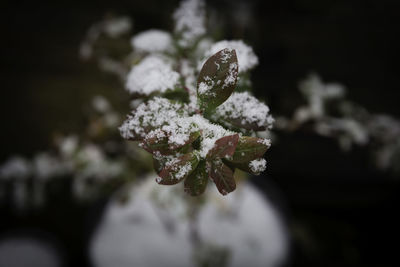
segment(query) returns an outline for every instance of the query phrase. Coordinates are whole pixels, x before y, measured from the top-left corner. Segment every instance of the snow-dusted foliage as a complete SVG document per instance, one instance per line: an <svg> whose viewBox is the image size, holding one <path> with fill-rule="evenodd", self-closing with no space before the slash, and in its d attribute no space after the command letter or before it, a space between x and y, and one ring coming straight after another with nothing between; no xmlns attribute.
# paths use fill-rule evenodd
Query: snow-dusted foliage
<svg viewBox="0 0 400 267"><path fill-rule="evenodd" d="M90 201L103 194L114 190L116 185L120 185L133 179L136 175L135 170L141 172L147 172L151 170L151 164L146 164L150 158L138 148L129 144L125 144L117 134L117 127L120 123L121 115L118 115L106 98L102 96L96 96L91 100L90 119L86 130L82 136L74 135L66 135L58 136L54 141L53 149L36 153L31 160L18 156L14 156L0 166L0 201L6 195L10 195L13 204L18 211L43 205L47 199L47 184L56 180L60 181L66 177L70 179L74 196L79 200ZM133 168L131 163L133 159L141 163ZM105 136L106 143L99 141Z"/></svg>
<svg viewBox="0 0 400 267"><path fill-rule="evenodd" d="M206 33L205 23L205 19L204 0L183 0L177 10L174 12L173 16L175 23L174 33L180 37L177 40L180 47L184 48L188 48L192 46Z"/></svg>
<svg viewBox="0 0 400 267"><path fill-rule="evenodd" d="M265 131L272 127L273 120L266 105L247 92L235 93L239 73L248 71L258 64L258 60L251 47L240 41L223 41L213 44L206 36L204 2L196 0L183 1L173 16L175 24L174 34L153 30L140 33L132 38L133 53L138 60L132 67L127 77L126 88L135 97L144 97L144 101L135 108L119 129L123 138L134 141L140 141L139 146L152 154L156 171L160 176L155 180L160 184L175 184L185 179L185 191L192 195L198 195L204 192L209 178L215 183L220 192L224 195L234 190L236 186L233 176L235 167L253 173L261 173L263 166L254 167L271 144L260 138L245 135L255 136L257 131Z"/></svg>
<svg viewBox="0 0 400 267"><path fill-rule="evenodd" d="M269 113L269 109L268 106L261 102L256 98L247 92L242 92L240 93L233 93L228 99L228 100L218 107L214 116L219 119L224 123L226 127L237 127L247 129L251 129L255 128L259 130L271 129L274 121L272 117Z"/></svg>
<svg viewBox="0 0 400 267"><path fill-rule="evenodd" d="M398 167L400 159L400 121L388 115L376 114L372 114L362 107L345 99L345 87L337 83L324 83L319 76L315 74L311 74L304 80L299 83L299 90L307 101L306 105L301 106L296 109L292 118L279 117L275 126L279 129L292 131L307 127L317 134L336 139L341 147L344 151L349 151L353 145L368 146L371 148L375 164L378 168L385 169L391 169L398 172L400 170Z"/></svg>

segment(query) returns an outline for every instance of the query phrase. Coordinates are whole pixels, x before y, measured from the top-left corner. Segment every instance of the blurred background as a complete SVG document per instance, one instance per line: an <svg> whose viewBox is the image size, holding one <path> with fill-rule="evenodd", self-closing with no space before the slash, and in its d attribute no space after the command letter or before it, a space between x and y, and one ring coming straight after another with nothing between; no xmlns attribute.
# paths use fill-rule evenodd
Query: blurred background
<svg viewBox="0 0 400 267"><path fill-rule="evenodd" d="M206 1L213 34L220 39L242 39L252 46L259 59L259 65L252 73L254 94L268 104L273 115L290 116L303 100L298 88L298 82L312 72L318 73L324 81L339 82L347 87L346 98L361 105L370 112L400 118L398 78L395 66L398 61L398 1L324 1L310 0L276 1L244 1ZM1 76L2 96L0 100L1 139L0 162L4 162L13 155L21 155L30 159L39 151L52 149L54 139L60 132L67 135L85 131L91 117L87 115L94 96L103 95L121 115L129 112L129 97L118 77L101 71L95 61L82 61L79 56L80 45L91 25L111 15L131 17L135 33L152 28L172 30L171 14L180 1L109 1L25 2L7 1L2 4L1 29ZM260 176L252 177L251 181L276 207L289 234L289 251L283 266L399 266L398 247L400 221L395 214L399 211L400 173L387 170L380 170L371 163L371 156L366 147L356 145L349 151L343 152L334 139L303 131L293 132L278 131L278 138L266 156L268 163L267 171ZM91 202L79 202L70 196L68 178L52 186L55 190L49 190L48 200L41 209L20 213L6 203L0 206L0 262L11 243L23 239L33 240L27 250L33 254L47 251L47 263L41 266L54 266L55 257L66 266L92 266L88 246L109 198L106 194Z"/></svg>

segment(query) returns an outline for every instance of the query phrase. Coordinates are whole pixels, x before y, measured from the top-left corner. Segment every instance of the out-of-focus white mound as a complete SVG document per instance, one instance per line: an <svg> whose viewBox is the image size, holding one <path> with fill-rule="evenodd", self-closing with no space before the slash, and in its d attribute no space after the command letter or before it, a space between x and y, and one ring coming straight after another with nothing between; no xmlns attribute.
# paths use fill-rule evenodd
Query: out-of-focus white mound
<svg viewBox="0 0 400 267"><path fill-rule="evenodd" d="M48 244L42 241L31 238L25 237L14 237L0 240L0 267L61 267L61 261L57 252Z"/></svg>
<svg viewBox="0 0 400 267"><path fill-rule="evenodd" d="M189 213L191 207L187 204L191 197L183 194L180 186L161 186L156 184L153 179L147 179L141 184L130 189L130 200L123 205L115 196L109 203L102 220L92 240L90 250L92 261L96 267L129 267L134 266L141 267L164 266L196 266L194 259L195 242L191 239ZM222 196L216 191L214 186L210 186L205 196L206 201L201 207L196 223L199 237L207 246L222 248L228 251L228 266L261 266L266 267L280 266L287 254L287 233L279 216L269 201L262 196L255 187L248 183L241 183L236 191L226 196Z"/></svg>

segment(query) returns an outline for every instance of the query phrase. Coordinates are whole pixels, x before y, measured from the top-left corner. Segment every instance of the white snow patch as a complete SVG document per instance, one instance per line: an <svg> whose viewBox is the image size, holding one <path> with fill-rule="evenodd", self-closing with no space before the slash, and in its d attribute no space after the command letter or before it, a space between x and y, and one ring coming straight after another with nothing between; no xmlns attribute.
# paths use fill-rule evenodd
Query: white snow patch
<svg viewBox="0 0 400 267"><path fill-rule="evenodd" d="M231 119L240 119L242 124L255 124L260 127L264 127L271 128L274 121L272 117L269 113L269 107L257 99L253 96L246 92L237 93L235 92L221 105L217 108L216 112L216 116L219 117Z"/></svg>
<svg viewBox="0 0 400 267"><path fill-rule="evenodd" d="M170 51L173 48L172 43L172 37L168 32L160 30L152 29L140 33L134 36L131 41L132 46L136 52L147 52L149 53L162 52Z"/></svg>
<svg viewBox="0 0 400 267"><path fill-rule="evenodd" d="M260 173L264 171L266 168L266 160L262 158L258 159L256 159L250 162L249 165L250 168L252 172L256 173Z"/></svg>
<svg viewBox="0 0 400 267"><path fill-rule="evenodd" d="M159 56L152 55L145 58L138 64L133 67L129 73L127 79L126 86L127 90L131 93L136 93L144 95L149 95L155 92L164 92L169 89L174 89L178 82L179 74L172 69L172 65L168 63L165 59Z"/></svg>

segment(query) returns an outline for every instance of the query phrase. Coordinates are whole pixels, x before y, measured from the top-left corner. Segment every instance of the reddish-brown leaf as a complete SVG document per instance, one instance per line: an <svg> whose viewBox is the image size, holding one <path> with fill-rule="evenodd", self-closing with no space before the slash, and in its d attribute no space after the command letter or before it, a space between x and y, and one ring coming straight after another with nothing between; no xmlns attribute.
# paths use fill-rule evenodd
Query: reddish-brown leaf
<svg viewBox="0 0 400 267"><path fill-rule="evenodd" d="M228 159L231 161L236 163L247 162L251 161L258 158L262 157L269 147L269 145L266 141L265 139L255 137L241 136L235 150L235 151L231 159Z"/></svg>
<svg viewBox="0 0 400 267"><path fill-rule="evenodd" d="M176 159L174 163L167 166L159 173L159 177L157 180L158 184L171 185L176 184L186 178L189 174L195 170L199 161L198 156L193 153L188 153Z"/></svg>
<svg viewBox="0 0 400 267"><path fill-rule="evenodd" d="M208 172L206 167L206 163L204 160L200 161L196 169L185 179L184 184L184 188L185 192L192 196L197 196L203 194L207 186L208 181L209 177Z"/></svg>
<svg viewBox="0 0 400 267"><path fill-rule="evenodd" d="M209 175L210 177L214 182L219 192L223 195L225 195L235 190L236 188L236 184L233 175L233 171L226 165L220 160L216 160L211 163L211 167L209 170Z"/></svg>
<svg viewBox="0 0 400 267"><path fill-rule="evenodd" d="M201 110L206 111L212 110L224 102L232 93L235 87L236 87L238 71L238 63L236 53L233 49L226 48L211 56L204 64L197 79L197 93Z"/></svg>
<svg viewBox="0 0 400 267"><path fill-rule="evenodd" d="M237 134L233 134L235 135L226 136L219 139L215 141L214 147L208 152L207 157L208 159L217 158L222 158L231 157L234 153L239 140L239 135Z"/></svg>

